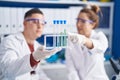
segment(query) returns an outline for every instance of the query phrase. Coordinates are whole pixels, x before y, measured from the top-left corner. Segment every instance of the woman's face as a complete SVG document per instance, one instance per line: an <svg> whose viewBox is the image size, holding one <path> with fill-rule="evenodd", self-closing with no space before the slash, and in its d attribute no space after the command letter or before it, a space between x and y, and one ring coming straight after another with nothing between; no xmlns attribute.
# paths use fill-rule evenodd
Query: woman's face
<svg viewBox="0 0 120 80"><path fill-rule="evenodd" d="M78 15L76 26L77 26L77 30L79 34L86 35L84 36L89 37L91 33L91 32L95 25L93 21L89 19L86 13L82 12Z"/></svg>

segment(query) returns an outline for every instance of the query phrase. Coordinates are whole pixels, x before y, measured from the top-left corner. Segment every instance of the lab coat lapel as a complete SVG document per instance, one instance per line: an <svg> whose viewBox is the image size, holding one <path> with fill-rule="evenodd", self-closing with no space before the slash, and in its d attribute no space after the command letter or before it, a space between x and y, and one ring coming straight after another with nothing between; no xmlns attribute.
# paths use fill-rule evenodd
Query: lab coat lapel
<svg viewBox="0 0 120 80"><path fill-rule="evenodd" d="M19 33L18 36L15 37L20 41L21 45L21 46L23 50L22 50L24 54L30 54L31 53L27 43L25 39L23 34L21 33Z"/></svg>

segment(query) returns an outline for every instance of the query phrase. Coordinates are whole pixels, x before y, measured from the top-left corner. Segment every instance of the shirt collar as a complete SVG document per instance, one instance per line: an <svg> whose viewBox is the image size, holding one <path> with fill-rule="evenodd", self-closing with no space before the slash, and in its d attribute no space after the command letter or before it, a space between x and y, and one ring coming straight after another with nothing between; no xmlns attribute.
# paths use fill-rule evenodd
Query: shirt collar
<svg viewBox="0 0 120 80"><path fill-rule="evenodd" d="M95 34L95 30L92 30L91 35L90 33L90 38L93 38Z"/></svg>

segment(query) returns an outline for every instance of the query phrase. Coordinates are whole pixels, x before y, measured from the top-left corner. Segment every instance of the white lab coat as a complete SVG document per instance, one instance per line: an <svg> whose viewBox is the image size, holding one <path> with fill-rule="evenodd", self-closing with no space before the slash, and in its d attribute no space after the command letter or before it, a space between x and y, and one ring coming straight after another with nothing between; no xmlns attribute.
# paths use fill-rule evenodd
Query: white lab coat
<svg viewBox="0 0 120 80"><path fill-rule="evenodd" d="M36 79L35 80L46 80L50 80L44 73L40 68L39 65L33 68L31 67L30 62L30 54L31 54L30 50L22 33L16 33L18 34L11 35L3 39L3 40L0 47L0 80L33 80L31 75L30 74L31 71L34 70L38 73L34 76L36 76ZM34 49L36 50L38 46L40 46L37 42L36 40L34 43Z"/></svg>
<svg viewBox="0 0 120 80"><path fill-rule="evenodd" d="M69 73L68 77L69 79L70 80L109 80L105 71L104 64L104 53L106 50L108 46L108 42L107 39L103 33L104 32L99 32L97 33L93 30L91 35L90 38L92 40L94 47L93 49L89 49L85 46L84 45L74 44L70 41L68 41L68 48L66 49L66 53L65 55L66 59L66 63Z"/></svg>

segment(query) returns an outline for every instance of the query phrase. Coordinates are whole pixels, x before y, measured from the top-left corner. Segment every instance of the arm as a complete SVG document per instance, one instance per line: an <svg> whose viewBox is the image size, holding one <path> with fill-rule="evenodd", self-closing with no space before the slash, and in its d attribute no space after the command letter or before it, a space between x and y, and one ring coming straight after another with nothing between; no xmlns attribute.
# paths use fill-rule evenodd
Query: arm
<svg viewBox="0 0 120 80"><path fill-rule="evenodd" d="M20 48L21 47L17 42L16 43L14 39L9 39L8 37L7 39L3 39L5 40L1 43L0 50L0 63L2 68L2 72L4 75L5 76L9 77L14 76L12 77L16 76L29 72L32 70L33 70L30 65L30 54L28 54L24 56L18 57L19 56L20 56L18 52L20 51L18 48L18 44ZM19 52L24 55L22 52L24 51Z"/></svg>
<svg viewBox="0 0 120 80"><path fill-rule="evenodd" d="M84 45L89 49L93 49L94 47L92 40L86 37L86 41Z"/></svg>
<svg viewBox="0 0 120 80"><path fill-rule="evenodd" d="M98 52L102 53L100 52L104 53L108 46L108 42L106 37L105 36L102 32L97 33L99 34L95 33L94 34L95 38L88 38L83 35L78 34L74 33L69 33L68 35L68 39L71 40L72 43L75 44L80 45L84 45L89 49L91 49L89 50L95 53L100 53Z"/></svg>
<svg viewBox="0 0 120 80"><path fill-rule="evenodd" d="M77 72L75 68L75 64L74 66L75 63L73 63L72 59L73 61L71 53L72 54L74 54L70 52L72 52L71 49L72 48L67 48L65 53L66 63L67 68L68 72L68 80L79 80L79 77ZM71 46L70 44L69 46ZM68 44L69 44L69 43L68 42Z"/></svg>
<svg viewBox="0 0 120 80"><path fill-rule="evenodd" d="M92 41L93 48L92 49L88 49L93 53L104 53L108 47L108 41L105 35L101 32L99 32L96 36L96 38L93 38L89 39Z"/></svg>

